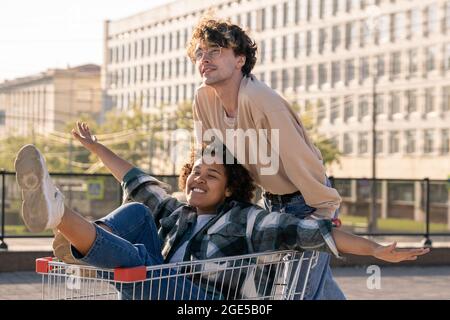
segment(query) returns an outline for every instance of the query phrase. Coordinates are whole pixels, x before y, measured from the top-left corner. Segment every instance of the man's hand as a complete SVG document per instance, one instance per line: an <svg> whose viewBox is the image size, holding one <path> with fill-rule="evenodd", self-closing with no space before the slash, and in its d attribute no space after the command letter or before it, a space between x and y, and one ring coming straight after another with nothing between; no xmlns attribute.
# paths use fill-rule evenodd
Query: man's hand
<svg viewBox="0 0 450 320"><path fill-rule="evenodd" d="M418 256L423 255L429 252L430 250L429 248L409 249L396 249L396 241L392 244L387 246L381 246L381 245L374 249L373 256L379 259L395 263L408 260L416 260Z"/></svg>
<svg viewBox="0 0 450 320"><path fill-rule="evenodd" d="M96 153L96 149L99 143L97 142L97 138L93 135L92 135L88 126L87 123L83 122L82 123L78 122L76 123L78 131L76 129L72 129L72 134L74 137L76 139L88 150L93 153Z"/></svg>

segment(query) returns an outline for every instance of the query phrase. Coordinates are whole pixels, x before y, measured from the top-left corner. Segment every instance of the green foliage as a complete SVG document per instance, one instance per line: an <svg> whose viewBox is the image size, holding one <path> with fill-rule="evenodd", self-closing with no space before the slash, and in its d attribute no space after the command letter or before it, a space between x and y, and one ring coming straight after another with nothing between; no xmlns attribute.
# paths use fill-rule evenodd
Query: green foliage
<svg viewBox="0 0 450 320"><path fill-rule="evenodd" d="M100 141L112 150L132 163L146 168L149 163L149 159L156 155L158 149L166 147L163 142L168 136L169 130L179 128L192 130L192 107L190 103L184 102L175 110L168 110L168 106L161 106L155 113L144 113L139 105L135 105L131 110L125 113L112 111L105 115L105 122L101 124L97 123L94 118L87 115L83 115L65 124L62 132L55 132L44 136L36 134L25 137L12 135L2 140L0 146L0 167L10 171L14 171L14 160L18 151L23 145L32 143L45 153L46 161L50 172L108 172L104 167L93 167L98 161L97 157L91 154L72 137L71 130L76 128L76 121L88 123L92 133L96 135Z"/></svg>
<svg viewBox="0 0 450 320"><path fill-rule="evenodd" d="M112 111L106 115L104 123L98 124L93 117L85 114L65 124L63 131L45 135L34 134L28 137L10 136L2 140L0 146L0 167L10 171L14 170L13 165L16 154L23 145L30 143L34 144L45 153L47 164L50 172L107 172L105 168L96 165L99 160L80 145L71 135L71 130L75 128L77 120L88 123L92 133L96 135L100 141L118 154L134 164L144 168L150 167L150 160L154 157L168 157L167 142L170 130L179 129L193 130L192 106L190 102L184 102L174 109L163 105L152 113L145 113L139 105L135 105L131 110L126 113L122 112ZM314 124L311 112L305 112L301 118L304 126L321 152L326 165L338 160L339 153L330 140L317 133L317 129ZM292 108L298 113L300 109L297 104L292 104Z"/></svg>
<svg viewBox="0 0 450 320"><path fill-rule="evenodd" d="M335 162L339 162L340 152L330 139L327 138L323 135L318 132L317 126L314 121L313 117L313 113L314 105L308 105L305 112L300 117L303 125L307 131L316 146L320 151L323 158L324 164L329 165ZM297 103L293 103L291 106L294 111L298 114L300 113L300 107Z"/></svg>

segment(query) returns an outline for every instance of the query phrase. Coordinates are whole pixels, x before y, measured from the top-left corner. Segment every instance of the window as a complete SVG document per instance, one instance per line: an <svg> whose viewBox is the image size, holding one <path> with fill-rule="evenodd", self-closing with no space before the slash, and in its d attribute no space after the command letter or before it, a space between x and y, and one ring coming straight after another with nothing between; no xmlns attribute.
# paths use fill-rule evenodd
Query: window
<svg viewBox="0 0 450 320"><path fill-rule="evenodd" d="M398 92L392 92L390 95L390 99L389 112L390 116L400 112L400 96Z"/></svg>
<svg viewBox="0 0 450 320"><path fill-rule="evenodd" d="M259 49L260 55L260 62L263 63L265 62L266 52L266 44L265 40L262 40L260 46L260 51Z"/></svg>
<svg viewBox="0 0 450 320"><path fill-rule="evenodd" d="M450 70L450 43L448 43L444 45L444 54L443 58L444 70Z"/></svg>
<svg viewBox="0 0 450 320"><path fill-rule="evenodd" d="M405 138L406 142L405 147L405 152L408 154L414 153L416 149L416 134L415 130L408 130L406 131L405 132Z"/></svg>
<svg viewBox="0 0 450 320"><path fill-rule="evenodd" d="M314 0L309 2L310 10L310 18L313 19L318 19L320 15L320 1L318 0Z"/></svg>
<svg viewBox="0 0 450 320"><path fill-rule="evenodd" d="M284 2L286 3L283 3L283 25L285 28L288 24L288 20L289 12L288 2Z"/></svg>
<svg viewBox="0 0 450 320"><path fill-rule="evenodd" d="M302 21L306 21L308 18L308 1L310 0L300 0L299 11L300 9L300 20Z"/></svg>
<svg viewBox="0 0 450 320"><path fill-rule="evenodd" d="M281 90L283 92L285 92L288 87L290 82L290 78L288 72L288 70L284 69L282 71L282 76L281 81L282 85Z"/></svg>
<svg viewBox="0 0 450 320"><path fill-rule="evenodd" d="M430 72L436 69L436 59L437 47L435 46L430 46L425 49L426 61L426 71L429 72Z"/></svg>
<svg viewBox="0 0 450 320"><path fill-rule="evenodd" d="M299 56L300 48L299 38L299 34L295 33L297 34L293 34L294 42L294 49L293 47L294 54L293 54L295 59L296 58Z"/></svg>
<svg viewBox="0 0 450 320"><path fill-rule="evenodd" d="M446 155L444 154L449 154L450 148L450 140L449 129L442 129L441 132L441 154Z"/></svg>
<svg viewBox="0 0 450 320"><path fill-rule="evenodd" d="M349 118L353 117L353 97L351 96L347 96L343 98L345 102L344 105L344 121L347 122Z"/></svg>
<svg viewBox="0 0 450 320"><path fill-rule="evenodd" d="M395 53L391 53L391 60L390 62L391 66L390 71L390 75L391 79L395 78L399 76L401 72L401 53L399 52L393 52Z"/></svg>
<svg viewBox="0 0 450 320"><path fill-rule="evenodd" d="M344 135L344 139L343 143L344 143L343 149L343 153L347 155L352 153L353 151L353 141L351 136L349 133L345 133Z"/></svg>
<svg viewBox="0 0 450 320"><path fill-rule="evenodd" d="M445 25L444 27L446 31L450 30L450 1L447 1L446 5L445 6Z"/></svg>
<svg viewBox="0 0 450 320"><path fill-rule="evenodd" d="M317 124L321 124L326 115L325 105L322 99L318 99L317 104Z"/></svg>
<svg viewBox="0 0 450 320"><path fill-rule="evenodd" d="M376 135L376 153L379 154L383 152L383 144L384 136L383 132L377 132Z"/></svg>
<svg viewBox="0 0 450 320"><path fill-rule="evenodd" d="M418 66L417 62L418 56L418 50L416 49L412 49L408 51L408 70L410 75L415 74L418 70Z"/></svg>
<svg viewBox="0 0 450 320"><path fill-rule="evenodd" d="M420 37L422 33L422 18L420 9L416 8L417 9L413 9L410 13L410 31L411 37Z"/></svg>
<svg viewBox="0 0 450 320"><path fill-rule="evenodd" d="M271 71L271 87L276 90L277 88L278 90L278 82L277 71Z"/></svg>
<svg viewBox="0 0 450 320"><path fill-rule="evenodd" d="M272 7L272 22L271 20L272 24L271 25L272 29L275 29L277 25L277 7L278 6L274 5Z"/></svg>
<svg viewBox="0 0 450 320"><path fill-rule="evenodd" d="M247 12L246 17L246 21L247 27L250 31L252 28L252 19L251 12Z"/></svg>
<svg viewBox="0 0 450 320"><path fill-rule="evenodd" d="M320 87L325 83L327 82L327 66L324 64L319 64L319 85Z"/></svg>
<svg viewBox="0 0 450 320"><path fill-rule="evenodd" d="M333 0L321 0L320 13L320 17L321 19L331 17L333 10Z"/></svg>
<svg viewBox="0 0 450 320"><path fill-rule="evenodd" d="M390 29L389 20L389 16L387 15L382 15L379 20L378 35L378 43L383 44L388 43L390 34L389 33Z"/></svg>
<svg viewBox="0 0 450 320"><path fill-rule="evenodd" d="M432 153L433 151L433 138L434 133L432 129L429 129L424 131L424 148L423 152L426 154Z"/></svg>
<svg viewBox="0 0 450 320"><path fill-rule="evenodd" d="M309 65L308 65L306 69L306 88L309 89L309 87L315 83L313 68L313 66Z"/></svg>
<svg viewBox="0 0 450 320"><path fill-rule="evenodd" d="M340 46L341 40L340 26L333 26L332 31L332 51L334 51Z"/></svg>
<svg viewBox="0 0 450 320"><path fill-rule="evenodd" d="M6 115L5 110L0 110L0 125L2 126L6 125L5 124Z"/></svg>
<svg viewBox="0 0 450 320"><path fill-rule="evenodd" d="M385 64L384 55L378 55L376 58L377 76L377 77L381 77L384 76L385 72Z"/></svg>
<svg viewBox="0 0 450 320"><path fill-rule="evenodd" d="M427 29L427 34L428 36L436 33L439 31L439 27L438 12L437 4L431 4L433 5L428 6L426 10L427 24L426 23Z"/></svg>
<svg viewBox="0 0 450 320"><path fill-rule="evenodd" d="M324 50L325 44L327 40L327 34L326 30L322 28L322 29L319 30L319 53L322 54Z"/></svg>
<svg viewBox="0 0 450 320"><path fill-rule="evenodd" d="M401 12L394 15L393 35L394 41L398 41L404 39L406 32L406 16L404 12Z"/></svg>
<svg viewBox="0 0 450 320"><path fill-rule="evenodd" d="M356 39L356 33L355 35L356 29L354 21L346 24L346 43L345 45L346 49L350 49L352 45L352 44Z"/></svg>
<svg viewBox="0 0 450 320"><path fill-rule="evenodd" d="M350 60L346 60L345 65L345 82L347 86L351 80L352 81L354 79L355 75L354 60L352 59L348 59Z"/></svg>
<svg viewBox="0 0 450 320"><path fill-rule="evenodd" d="M369 28L367 20L361 20L360 25L360 46L363 47L367 44L369 44L371 39L372 30Z"/></svg>
<svg viewBox="0 0 450 320"><path fill-rule="evenodd" d="M443 112L447 112L450 111L450 86L446 86L442 88L442 110Z"/></svg>
<svg viewBox="0 0 450 320"><path fill-rule="evenodd" d="M271 62L274 62L276 57L276 40L277 39L273 38L271 40Z"/></svg>
<svg viewBox="0 0 450 320"><path fill-rule="evenodd" d="M282 59L285 60L286 60L287 56L287 49L288 51L287 44L287 36L283 36L282 41Z"/></svg>
<svg viewBox="0 0 450 320"><path fill-rule="evenodd" d="M336 119L340 117L340 99L338 98L331 98L330 105L330 121L332 124L334 123Z"/></svg>
<svg viewBox="0 0 450 320"><path fill-rule="evenodd" d="M434 100L434 88L429 88L425 89L425 113L429 113L430 112L435 111Z"/></svg>
<svg viewBox="0 0 450 320"><path fill-rule="evenodd" d="M383 113L384 111L384 97L382 93L376 95L376 114L378 115Z"/></svg>
<svg viewBox="0 0 450 320"><path fill-rule="evenodd" d="M416 91L414 90L409 90L405 92L406 102L406 112L409 114L413 112L417 111L417 104Z"/></svg>
<svg viewBox="0 0 450 320"><path fill-rule="evenodd" d="M300 15L299 16L300 6L300 0L295 0L294 7L294 23L297 25L299 21Z"/></svg>
<svg viewBox="0 0 450 320"><path fill-rule="evenodd" d="M263 31L266 29L266 10L267 9L263 8L259 11L260 23L260 30Z"/></svg>
<svg viewBox="0 0 450 320"><path fill-rule="evenodd" d="M333 88L334 86L337 82L341 81L340 70L341 69L341 65L340 61L334 61L336 62L332 62L332 84Z"/></svg>
<svg viewBox="0 0 450 320"><path fill-rule="evenodd" d="M312 49L312 31L307 31L306 36L306 54L308 57L311 53Z"/></svg>
<svg viewBox="0 0 450 320"><path fill-rule="evenodd" d="M389 201L394 202L398 201L401 202L408 202L412 204L414 200L414 184L411 182L389 182L388 187L388 197Z"/></svg>
<svg viewBox="0 0 450 320"><path fill-rule="evenodd" d="M366 154L368 151L368 133L366 132L360 132L358 135L358 153L361 154Z"/></svg>
<svg viewBox="0 0 450 320"><path fill-rule="evenodd" d="M369 59L368 57L364 57L360 59L360 68L359 66L360 73L359 77L361 84L366 79L369 77Z"/></svg>
<svg viewBox="0 0 450 320"><path fill-rule="evenodd" d="M298 91L297 90L300 85L302 85L302 74L301 67L295 67L294 70L294 82L293 87L294 85L294 91Z"/></svg>
<svg viewBox="0 0 450 320"><path fill-rule="evenodd" d="M389 153L398 153L399 151L399 134L397 131L393 131L389 133Z"/></svg>
<svg viewBox="0 0 450 320"><path fill-rule="evenodd" d="M369 114L368 96L366 95L362 95L359 97L358 108L358 119L361 120L361 119Z"/></svg>

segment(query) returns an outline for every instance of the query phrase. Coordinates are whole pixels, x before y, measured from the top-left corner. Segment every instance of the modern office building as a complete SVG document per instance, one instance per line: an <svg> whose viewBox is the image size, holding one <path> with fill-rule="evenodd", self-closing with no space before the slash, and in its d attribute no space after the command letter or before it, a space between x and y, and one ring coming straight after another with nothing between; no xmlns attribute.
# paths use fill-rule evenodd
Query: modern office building
<svg viewBox="0 0 450 320"><path fill-rule="evenodd" d="M418 178L447 179L450 173L450 0L241 0L237 1L223 0L204 1L198 0L181 0L119 20L106 22L104 39L105 57L102 73L102 85L105 91L104 111L114 108L125 111L136 105L149 112L162 112L161 105L173 106L182 101L191 100L200 80L193 65L186 55L185 47L193 28L203 14L212 9L217 16L229 19L247 29L258 45L258 62L254 70L256 76L284 95L288 100L300 104L302 113L311 113L321 133L332 139L343 153L340 163L331 166L328 171L336 177L371 177L372 160L372 110L376 104L376 152L377 178Z"/></svg>
<svg viewBox="0 0 450 320"><path fill-rule="evenodd" d="M33 134L45 134L51 132L64 130L68 121L77 118L83 113L88 113L95 116L100 114L101 107L100 66L96 65L83 65L65 69L50 69L41 73L0 83L0 134L2 138L11 134L29 136Z"/></svg>

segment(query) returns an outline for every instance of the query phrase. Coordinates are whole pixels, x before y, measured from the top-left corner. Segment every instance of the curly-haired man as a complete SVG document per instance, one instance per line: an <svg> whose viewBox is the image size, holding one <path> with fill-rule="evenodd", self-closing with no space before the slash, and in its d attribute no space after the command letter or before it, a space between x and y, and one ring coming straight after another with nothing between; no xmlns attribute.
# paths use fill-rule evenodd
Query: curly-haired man
<svg viewBox="0 0 450 320"><path fill-rule="evenodd" d="M203 142L202 129L214 130L236 157L250 172L254 179L265 191L263 195L265 205L268 210L291 213L301 218L336 219L341 199L338 193L329 183L320 151L313 144L299 118L286 100L254 76L251 71L255 64L257 47L254 41L238 26L226 21L205 17L195 28L187 49L188 55L196 66L202 77L203 83L197 90L194 98L193 111L197 142ZM330 255L321 252L318 265L314 268L306 294L306 299L346 299L333 279L329 265ZM249 160L255 153L255 147L263 143L270 146L272 156L277 157L278 166L275 174L264 174L263 168L268 164L260 160L253 162ZM246 132L253 130L259 134L248 143L244 139L235 141L240 129ZM240 157L235 150L245 148L244 158ZM232 135L235 139L228 139L230 130L234 130L236 134ZM270 131L276 131L278 135L272 136ZM302 286L302 276L298 284Z"/></svg>

